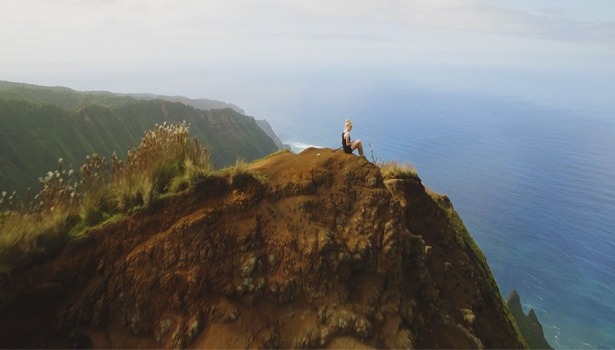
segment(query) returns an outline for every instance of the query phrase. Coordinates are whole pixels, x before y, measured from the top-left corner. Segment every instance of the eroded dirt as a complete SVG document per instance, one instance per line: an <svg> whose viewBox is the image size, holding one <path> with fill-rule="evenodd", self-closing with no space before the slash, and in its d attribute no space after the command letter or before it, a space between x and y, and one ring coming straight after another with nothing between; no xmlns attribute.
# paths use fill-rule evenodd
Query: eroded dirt
<svg viewBox="0 0 615 350"><path fill-rule="evenodd" d="M504 312L503 298L489 284L475 254L456 232L445 211L453 209L445 197L432 198L418 179L383 180L378 167L361 158L328 149L309 149L299 154L283 153L252 164L251 169L266 176L264 183L250 176L205 180L194 190L160 202L152 208L91 233L87 237L72 243L54 257L5 275L0 290L0 347L191 348L480 348L518 348L523 346Z"/></svg>

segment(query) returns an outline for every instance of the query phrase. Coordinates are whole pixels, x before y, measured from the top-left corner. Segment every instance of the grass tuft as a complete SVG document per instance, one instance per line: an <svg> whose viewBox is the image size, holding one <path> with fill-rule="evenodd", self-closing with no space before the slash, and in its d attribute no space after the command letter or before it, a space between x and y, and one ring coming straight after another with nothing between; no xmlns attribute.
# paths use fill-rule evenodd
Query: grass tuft
<svg viewBox="0 0 615 350"><path fill-rule="evenodd" d="M254 170L250 169L250 163L247 162L240 158L238 158L234 165L225 168L216 173L217 175L227 177L230 185L233 187L242 188L249 184L250 181L255 180L262 184L263 184L267 181L267 177L263 174Z"/></svg>
<svg viewBox="0 0 615 350"><path fill-rule="evenodd" d="M391 179L398 179L417 178L418 174L416 168L412 165L406 163L390 162L383 163L379 163L378 166L380 167L382 176L384 180Z"/></svg>

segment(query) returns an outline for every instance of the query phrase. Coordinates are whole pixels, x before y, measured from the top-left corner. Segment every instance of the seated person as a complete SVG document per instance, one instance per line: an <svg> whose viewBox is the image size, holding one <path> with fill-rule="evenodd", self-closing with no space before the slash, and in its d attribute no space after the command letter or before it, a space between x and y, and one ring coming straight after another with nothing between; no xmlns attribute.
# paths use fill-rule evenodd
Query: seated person
<svg viewBox="0 0 615 350"><path fill-rule="evenodd" d="M360 156L365 157L363 150L362 144L361 140L351 141L350 132L352 129L352 122L348 119L346 119L345 124L345 128L342 134L342 147L345 153L350 154L357 148Z"/></svg>

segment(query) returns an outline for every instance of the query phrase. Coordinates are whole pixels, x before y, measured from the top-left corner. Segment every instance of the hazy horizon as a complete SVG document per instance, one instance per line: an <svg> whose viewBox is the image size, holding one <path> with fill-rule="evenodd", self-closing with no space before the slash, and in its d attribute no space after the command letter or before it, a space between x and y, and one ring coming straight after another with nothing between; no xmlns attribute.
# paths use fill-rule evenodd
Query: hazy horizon
<svg viewBox="0 0 615 350"><path fill-rule="evenodd" d="M236 104L249 114L264 118L275 109L275 104L301 99L312 100L325 90L345 95L352 104L352 94L383 84L400 82L412 87L493 94L556 106L611 113L615 108L610 95L615 89L615 4L607 0L577 1L546 0L531 1L444 0L436 2L424 0L410 1L338 1L332 3L321 0L307 2L234 0L221 2L207 1L152 1L102 0L87 2L71 0L7 0L0 18L3 54L0 58L0 79L44 85L59 85L81 90L106 90L114 92L141 92L215 99Z"/></svg>

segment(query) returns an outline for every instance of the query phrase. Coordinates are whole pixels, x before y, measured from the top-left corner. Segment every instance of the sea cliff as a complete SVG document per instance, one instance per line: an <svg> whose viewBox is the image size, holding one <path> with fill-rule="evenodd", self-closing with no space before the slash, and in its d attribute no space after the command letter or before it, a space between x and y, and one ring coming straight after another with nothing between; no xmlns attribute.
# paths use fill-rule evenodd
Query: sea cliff
<svg viewBox="0 0 615 350"><path fill-rule="evenodd" d="M425 187L416 173L396 164L378 167L365 159L329 149L310 148L298 154L280 152L250 164L245 171L201 178L194 186L112 223L92 229L51 257L18 268L0 278L0 347L207 348L353 348L527 348L484 258L446 196L434 193Z"/></svg>

